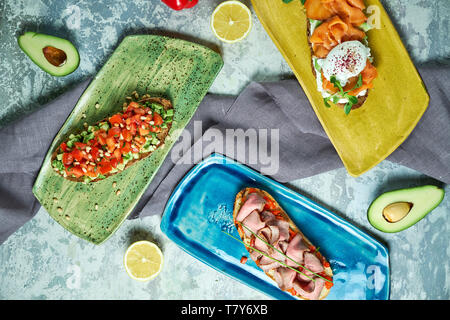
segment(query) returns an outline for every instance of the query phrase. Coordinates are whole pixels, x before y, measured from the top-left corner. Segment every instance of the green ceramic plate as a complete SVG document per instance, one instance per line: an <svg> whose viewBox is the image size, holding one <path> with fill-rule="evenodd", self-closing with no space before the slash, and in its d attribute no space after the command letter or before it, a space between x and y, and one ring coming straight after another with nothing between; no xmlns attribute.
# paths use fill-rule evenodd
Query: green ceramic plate
<svg viewBox="0 0 450 320"><path fill-rule="evenodd" d="M127 36L112 55L80 98L70 115L55 138L46 156L33 188L33 192L41 204L56 221L72 233L95 244L100 244L114 233L131 212L150 183L174 143L195 112L198 106L223 65L223 61L219 54L205 47L182 40L150 35ZM124 171L98 182L86 184L73 182L65 179L53 171L50 162L52 151L73 132L82 131L84 123L93 124L116 112L121 111L123 102L134 91L141 95L147 93L153 96L165 97L171 100L175 109L174 122L163 147L158 149L150 156L133 165Z"/></svg>

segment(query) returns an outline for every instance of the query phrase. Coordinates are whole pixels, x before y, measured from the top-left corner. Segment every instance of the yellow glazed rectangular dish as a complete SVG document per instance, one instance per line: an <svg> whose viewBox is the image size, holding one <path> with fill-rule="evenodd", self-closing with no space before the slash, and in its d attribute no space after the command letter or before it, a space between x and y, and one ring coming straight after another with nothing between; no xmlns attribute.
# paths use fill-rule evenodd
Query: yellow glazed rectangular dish
<svg viewBox="0 0 450 320"><path fill-rule="evenodd" d="M316 80L311 68L311 51L308 43L306 11L300 1L285 3L281 0L252 0L252 4L259 19L267 32L290 66L308 98L319 120L350 175L359 176L375 166L391 154L410 134L424 113L429 103L429 97L424 84L390 19L379 0L365 0L367 16L376 15L379 27L368 31L368 41L378 75L363 106L346 115L341 108L334 106L327 108L324 103L322 95L317 89Z"/></svg>

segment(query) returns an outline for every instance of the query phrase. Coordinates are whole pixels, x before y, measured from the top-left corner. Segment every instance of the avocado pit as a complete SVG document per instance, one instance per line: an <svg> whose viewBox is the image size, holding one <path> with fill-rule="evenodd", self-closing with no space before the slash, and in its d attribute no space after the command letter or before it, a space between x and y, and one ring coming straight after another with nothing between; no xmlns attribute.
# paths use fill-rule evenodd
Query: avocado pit
<svg viewBox="0 0 450 320"><path fill-rule="evenodd" d="M411 210L413 206L413 203L407 202L395 202L397 203L392 203L386 206L383 210L383 216L386 221L392 223L398 222L399 221L406 217Z"/></svg>
<svg viewBox="0 0 450 320"><path fill-rule="evenodd" d="M47 46L42 49L44 56L50 64L51 64L57 67L62 67L60 66L64 65L67 60L67 56L65 52L62 50L51 46Z"/></svg>

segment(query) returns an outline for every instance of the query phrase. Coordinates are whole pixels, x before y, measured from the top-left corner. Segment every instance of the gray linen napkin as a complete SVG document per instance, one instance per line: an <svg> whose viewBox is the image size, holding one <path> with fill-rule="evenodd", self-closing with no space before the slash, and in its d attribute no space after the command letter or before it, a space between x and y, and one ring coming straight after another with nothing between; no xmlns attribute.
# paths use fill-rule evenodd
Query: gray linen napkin
<svg viewBox="0 0 450 320"><path fill-rule="evenodd" d="M215 151L236 159L281 182L291 181L342 167L342 163L316 117L304 93L296 80L287 80L273 83L251 83L237 98L207 94L196 113L175 145L129 218L162 213L170 194L179 181L194 165ZM32 217L40 207L31 190L43 159L53 139L87 85L86 81L36 112L0 130L0 162L4 164L0 168L0 243ZM450 108L448 88L450 81L449 66L432 64L418 68L430 95L430 105L412 134L388 159L421 172L446 183L450 182ZM220 140L211 139L215 137L226 137L230 129L256 133L258 148L266 132L269 143L273 137L279 144L270 145L266 155L279 154L279 158L268 164L267 159L252 159L248 151L253 147L248 140L240 140L231 148Z"/></svg>

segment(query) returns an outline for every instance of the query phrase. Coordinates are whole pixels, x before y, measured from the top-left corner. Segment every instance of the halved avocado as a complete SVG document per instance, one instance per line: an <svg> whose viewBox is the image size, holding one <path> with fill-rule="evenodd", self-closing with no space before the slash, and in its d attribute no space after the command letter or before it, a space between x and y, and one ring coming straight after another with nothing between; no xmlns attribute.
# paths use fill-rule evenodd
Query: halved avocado
<svg viewBox="0 0 450 320"><path fill-rule="evenodd" d="M48 73L55 76L64 76L69 74L76 70L80 62L79 54L77 50L70 41L54 36L32 32L26 32L25 34L20 36L18 40L18 43L20 47L36 65Z"/></svg>
<svg viewBox="0 0 450 320"><path fill-rule="evenodd" d="M368 221L376 228L384 232L392 233L401 231L413 225L419 221L440 204L444 197L444 190L435 186L429 185L392 191L383 194L373 201L368 210Z"/></svg>

